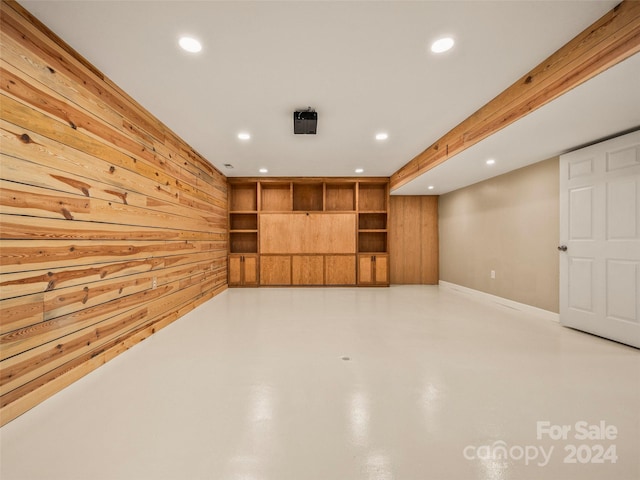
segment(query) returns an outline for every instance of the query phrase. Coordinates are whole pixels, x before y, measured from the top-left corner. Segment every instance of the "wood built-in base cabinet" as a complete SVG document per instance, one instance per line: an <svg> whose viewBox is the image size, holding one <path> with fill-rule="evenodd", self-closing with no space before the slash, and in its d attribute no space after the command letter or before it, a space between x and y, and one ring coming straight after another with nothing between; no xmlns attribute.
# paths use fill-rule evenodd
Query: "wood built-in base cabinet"
<svg viewBox="0 0 640 480"><path fill-rule="evenodd" d="M384 254L360 254L358 263L359 285L389 285L388 255Z"/></svg>
<svg viewBox="0 0 640 480"><path fill-rule="evenodd" d="M257 255L242 255L234 254L229 256L229 275L228 282L229 286L258 286L258 259Z"/></svg>
<svg viewBox="0 0 640 480"><path fill-rule="evenodd" d="M263 179L229 178L229 286L330 286L389 285L387 228L389 200L388 180L379 178L357 179L280 178Z"/></svg>
<svg viewBox="0 0 640 480"><path fill-rule="evenodd" d="M324 260L323 256L317 255L297 255L292 257L292 285L300 285L319 286L324 284Z"/></svg>
<svg viewBox="0 0 640 480"><path fill-rule="evenodd" d="M285 255L262 255L260 263L260 273L261 285L270 286L287 286L291 285L291 256Z"/></svg>
<svg viewBox="0 0 640 480"><path fill-rule="evenodd" d="M264 286L356 286L356 255L262 255L260 263L260 284Z"/></svg>
<svg viewBox="0 0 640 480"><path fill-rule="evenodd" d="M345 255L339 256L327 255L325 258L325 284L335 286L351 286L356 285L356 255Z"/></svg>

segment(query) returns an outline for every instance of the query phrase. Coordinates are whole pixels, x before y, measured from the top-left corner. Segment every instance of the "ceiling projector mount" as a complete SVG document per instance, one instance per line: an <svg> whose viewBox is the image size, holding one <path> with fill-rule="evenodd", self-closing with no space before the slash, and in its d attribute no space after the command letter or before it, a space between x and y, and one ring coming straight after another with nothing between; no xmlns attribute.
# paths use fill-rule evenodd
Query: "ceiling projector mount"
<svg viewBox="0 0 640 480"><path fill-rule="evenodd" d="M293 113L294 134L316 134L317 126L317 112L309 106L306 110L298 110Z"/></svg>

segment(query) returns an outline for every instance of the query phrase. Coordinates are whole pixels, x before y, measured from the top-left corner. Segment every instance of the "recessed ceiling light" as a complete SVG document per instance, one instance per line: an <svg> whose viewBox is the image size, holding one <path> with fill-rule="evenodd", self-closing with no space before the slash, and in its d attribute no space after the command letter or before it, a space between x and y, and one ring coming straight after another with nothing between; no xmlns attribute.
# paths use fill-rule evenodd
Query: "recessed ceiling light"
<svg viewBox="0 0 640 480"><path fill-rule="evenodd" d="M196 53L202 51L202 46L200 42L196 39L192 37L184 36L179 39L179 44L181 48L188 52L192 53Z"/></svg>
<svg viewBox="0 0 640 480"><path fill-rule="evenodd" d="M267 173L268 173L268 169L266 168L261 168L260 167L259 172L264 174Z"/></svg>
<svg viewBox="0 0 640 480"><path fill-rule="evenodd" d="M429 185L428 188L428 190L433 190L434 188L434 186L433 185Z"/></svg>
<svg viewBox="0 0 640 480"><path fill-rule="evenodd" d="M495 164L495 160L493 159L488 159L486 162L487 165L493 165Z"/></svg>
<svg viewBox="0 0 640 480"><path fill-rule="evenodd" d="M375 136L376 140L384 140L388 139L388 134L383 132L379 133L378 132Z"/></svg>
<svg viewBox="0 0 640 480"><path fill-rule="evenodd" d="M355 173L363 173L364 171L364 169L362 168L356 168L355 171Z"/></svg>
<svg viewBox="0 0 640 480"><path fill-rule="evenodd" d="M431 46L431 51L434 53L442 53L447 51L451 49L455 43L452 37L445 37L435 41Z"/></svg>
<svg viewBox="0 0 640 480"><path fill-rule="evenodd" d="M249 140L251 137L250 133L242 132L237 135L238 139L243 140Z"/></svg>

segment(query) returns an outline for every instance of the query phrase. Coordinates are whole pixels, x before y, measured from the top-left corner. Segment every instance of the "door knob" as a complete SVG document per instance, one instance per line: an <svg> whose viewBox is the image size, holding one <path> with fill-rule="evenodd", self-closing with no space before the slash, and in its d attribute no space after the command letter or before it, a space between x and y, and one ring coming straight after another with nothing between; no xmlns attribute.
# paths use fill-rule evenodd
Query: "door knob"
<svg viewBox="0 0 640 480"><path fill-rule="evenodd" d="M557 247L558 250L564 252L566 252L568 248L566 245L561 245Z"/></svg>

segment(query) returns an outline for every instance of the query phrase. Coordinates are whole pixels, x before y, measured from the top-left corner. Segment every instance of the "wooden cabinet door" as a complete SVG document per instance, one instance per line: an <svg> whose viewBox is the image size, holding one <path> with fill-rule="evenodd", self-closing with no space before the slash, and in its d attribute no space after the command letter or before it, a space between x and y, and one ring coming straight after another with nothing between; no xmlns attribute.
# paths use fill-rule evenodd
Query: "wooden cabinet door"
<svg viewBox="0 0 640 480"><path fill-rule="evenodd" d="M232 286L241 285L241 269L242 271L241 262L241 255L229 255L229 269L228 284Z"/></svg>
<svg viewBox="0 0 640 480"><path fill-rule="evenodd" d="M308 213L276 214L266 213L260 215L259 223L260 237L260 253L268 254L356 254L356 213Z"/></svg>
<svg viewBox="0 0 640 480"><path fill-rule="evenodd" d="M313 255L299 256L297 255L292 257L292 285L324 285L324 258L320 255Z"/></svg>
<svg viewBox="0 0 640 480"><path fill-rule="evenodd" d="M325 281L326 285L356 285L356 259L355 255L338 256L328 255L325 258Z"/></svg>
<svg viewBox="0 0 640 480"><path fill-rule="evenodd" d="M359 284L372 284L374 280L374 260L372 255L359 255L358 274Z"/></svg>
<svg viewBox="0 0 640 480"><path fill-rule="evenodd" d="M260 277L261 285L291 285L291 256L280 256L262 255L260 258Z"/></svg>
<svg viewBox="0 0 640 480"><path fill-rule="evenodd" d="M360 255L358 267L359 283L361 285L387 285L389 272L388 263L388 255L384 254L379 254L375 255Z"/></svg>
<svg viewBox="0 0 640 480"><path fill-rule="evenodd" d="M228 282L229 286L257 286L258 282L258 264L257 255L229 255L229 269Z"/></svg>
<svg viewBox="0 0 640 480"><path fill-rule="evenodd" d="M379 285L383 285L388 284L388 277L389 273L388 264L388 255L374 255L374 283Z"/></svg>
<svg viewBox="0 0 640 480"><path fill-rule="evenodd" d="M243 255L243 279L242 283L246 286L258 286L258 260L257 255Z"/></svg>

